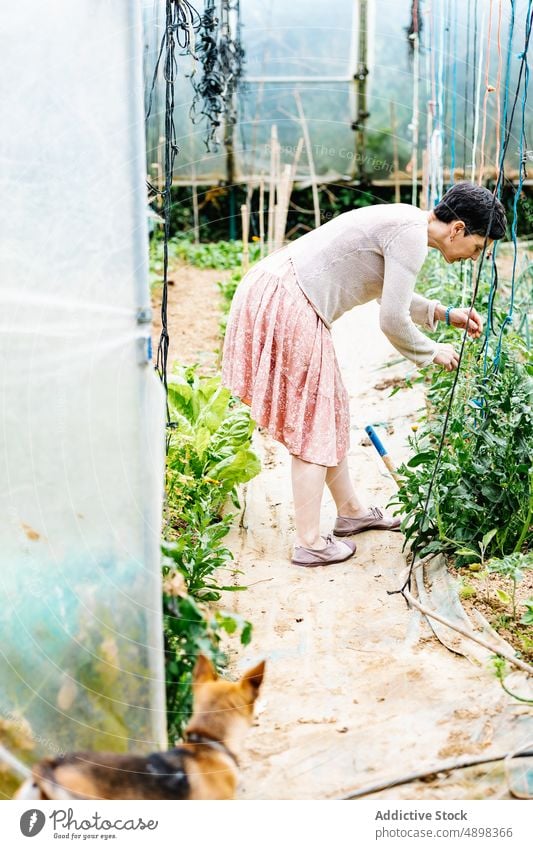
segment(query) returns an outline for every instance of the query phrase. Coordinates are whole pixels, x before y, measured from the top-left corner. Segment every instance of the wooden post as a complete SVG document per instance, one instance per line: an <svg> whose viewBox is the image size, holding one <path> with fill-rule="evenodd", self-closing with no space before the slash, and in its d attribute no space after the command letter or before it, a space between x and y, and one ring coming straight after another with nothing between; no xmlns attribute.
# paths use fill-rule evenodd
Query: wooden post
<svg viewBox="0 0 533 849"><path fill-rule="evenodd" d="M276 212L275 220L274 251L283 245L287 212L290 193L290 186L291 166L287 164L284 167L278 183L278 190L277 195L278 201L275 208Z"/></svg>
<svg viewBox="0 0 533 849"><path fill-rule="evenodd" d="M242 235L243 250L242 253L242 269L245 274L249 267L249 216L247 204L242 204L241 209Z"/></svg>
<svg viewBox="0 0 533 849"><path fill-rule="evenodd" d="M299 91L295 90L294 95L298 110L299 116L301 122L303 135L308 161L312 188L315 223L315 227L320 227L320 211L318 189L314 161L308 127L300 96Z"/></svg>
<svg viewBox="0 0 533 849"><path fill-rule="evenodd" d="M296 147L296 151L291 165L285 165L279 185L279 200L276 206L276 248L280 248L285 240L285 232L287 228L287 217L289 213L289 205L299 159L301 155L304 143L303 138L299 138Z"/></svg>
<svg viewBox="0 0 533 849"><path fill-rule="evenodd" d="M271 129L270 146L270 164L269 187L268 227L268 243L267 252L269 253L273 250L274 230L274 213L275 203L276 181L277 177L276 172L276 152L278 143L277 136L277 128L274 124Z"/></svg>
<svg viewBox="0 0 533 849"><path fill-rule="evenodd" d="M352 126L356 133L356 158L358 177L361 184L367 183L366 155L365 148L366 141L365 137L366 121L369 116L367 109L366 88L366 80L369 72L367 65L368 9L367 0L358 0L359 42L358 47L358 62L356 74L357 90L357 107L356 120Z"/></svg>
<svg viewBox="0 0 533 849"><path fill-rule="evenodd" d="M397 135L397 125L395 109L395 105L392 100L390 103L390 112L391 130L393 150L393 174L395 190L395 203L400 203L401 199L399 173L399 161Z"/></svg>
<svg viewBox="0 0 533 849"><path fill-rule="evenodd" d="M411 173L412 180L411 193L411 202L416 207L418 198L418 164L419 126L419 84L420 58L419 37L416 31L413 36L413 107L411 124L413 140L412 144Z"/></svg>
<svg viewBox="0 0 533 849"><path fill-rule="evenodd" d="M427 209L428 205L427 203L428 191L429 170L428 157L428 150L426 147L422 153L422 175L420 199L419 205L421 209Z"/></svg>
<svg viewBox="0 0 533 849"><path fill-rule="evenodd" d="M259 185L259 227L260 249L260 258L263 258L265 253L264 212L264 178L262 173L261 175Z"/></svg>
<svg viewBox="0 0 533 849"><path fill-rule="evenodd" d="M303 137L299 138L297 146L291 169L291 187L295 180L298 163L300 158L304 143Z"/></svg>

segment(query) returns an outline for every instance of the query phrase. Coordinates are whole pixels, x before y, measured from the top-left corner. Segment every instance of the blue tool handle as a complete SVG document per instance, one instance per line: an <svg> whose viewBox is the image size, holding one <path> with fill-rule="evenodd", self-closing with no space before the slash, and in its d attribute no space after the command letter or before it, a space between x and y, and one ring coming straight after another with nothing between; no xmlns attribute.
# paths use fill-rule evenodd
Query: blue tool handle
<svg viewBox="0 0 533 849"><path fill-rule="evenodd" d="M373 444L376 449L381 457L387 456L387 452L380 439L373 427L370 425L365 428L365 430Z"/></svg>

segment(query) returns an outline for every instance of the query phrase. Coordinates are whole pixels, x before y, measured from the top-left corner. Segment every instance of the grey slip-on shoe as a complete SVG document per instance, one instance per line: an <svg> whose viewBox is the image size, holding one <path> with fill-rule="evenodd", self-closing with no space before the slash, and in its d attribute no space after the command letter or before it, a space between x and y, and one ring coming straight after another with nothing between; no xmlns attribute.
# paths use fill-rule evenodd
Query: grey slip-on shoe
<svg viewBox="0 0 533 849"><path fill-rule="evenodd" d="M388 517L377 507L371 506L367 514L363 517L355 518L337 516L333 533L339 537L344 537L354 535L367 530L388 530L395 531L399 529L401 521L399 517Z"/></svg>
<svg viewBox="0 0 533 849"><path fill-rule="evenodd" d="M292 560L292 564L308 567L313 567L342 562L350 558L355 553L356 545L354 542L346 540L340 541L329 535L326 539L326 546L322 549L311 549L300 546L295 546Z"/></svg>

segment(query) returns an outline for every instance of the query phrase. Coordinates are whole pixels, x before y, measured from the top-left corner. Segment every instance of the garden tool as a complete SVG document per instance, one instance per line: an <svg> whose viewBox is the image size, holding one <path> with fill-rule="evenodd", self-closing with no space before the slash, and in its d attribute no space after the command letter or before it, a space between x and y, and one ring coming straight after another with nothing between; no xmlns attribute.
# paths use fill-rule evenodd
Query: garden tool
<svg viewBox="0 0 533 849"><path fill-rule="evenodd" d="M400 479L395 464L388 453L372 425L368 425L365 429L366 432L381 458L386 467L396 482L399 483Z"/></svg>

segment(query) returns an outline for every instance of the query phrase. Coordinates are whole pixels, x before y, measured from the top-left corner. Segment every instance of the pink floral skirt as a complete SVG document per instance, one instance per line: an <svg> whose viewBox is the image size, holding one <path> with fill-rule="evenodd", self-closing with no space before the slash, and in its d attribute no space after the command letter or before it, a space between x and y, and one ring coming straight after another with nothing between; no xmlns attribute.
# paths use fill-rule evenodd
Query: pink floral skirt
<svg viewBox="0 0 533 849"><path fill-rule="evenodd" d="M341 377L330 331L317 314L298 284L290 258L282 250L261 261L249 271L238 286L229 315L223 353L222 383L251 408L252 418L293 454L305 461L330 467L338 465L346 454L349 446L349 399Z"/></svg>

